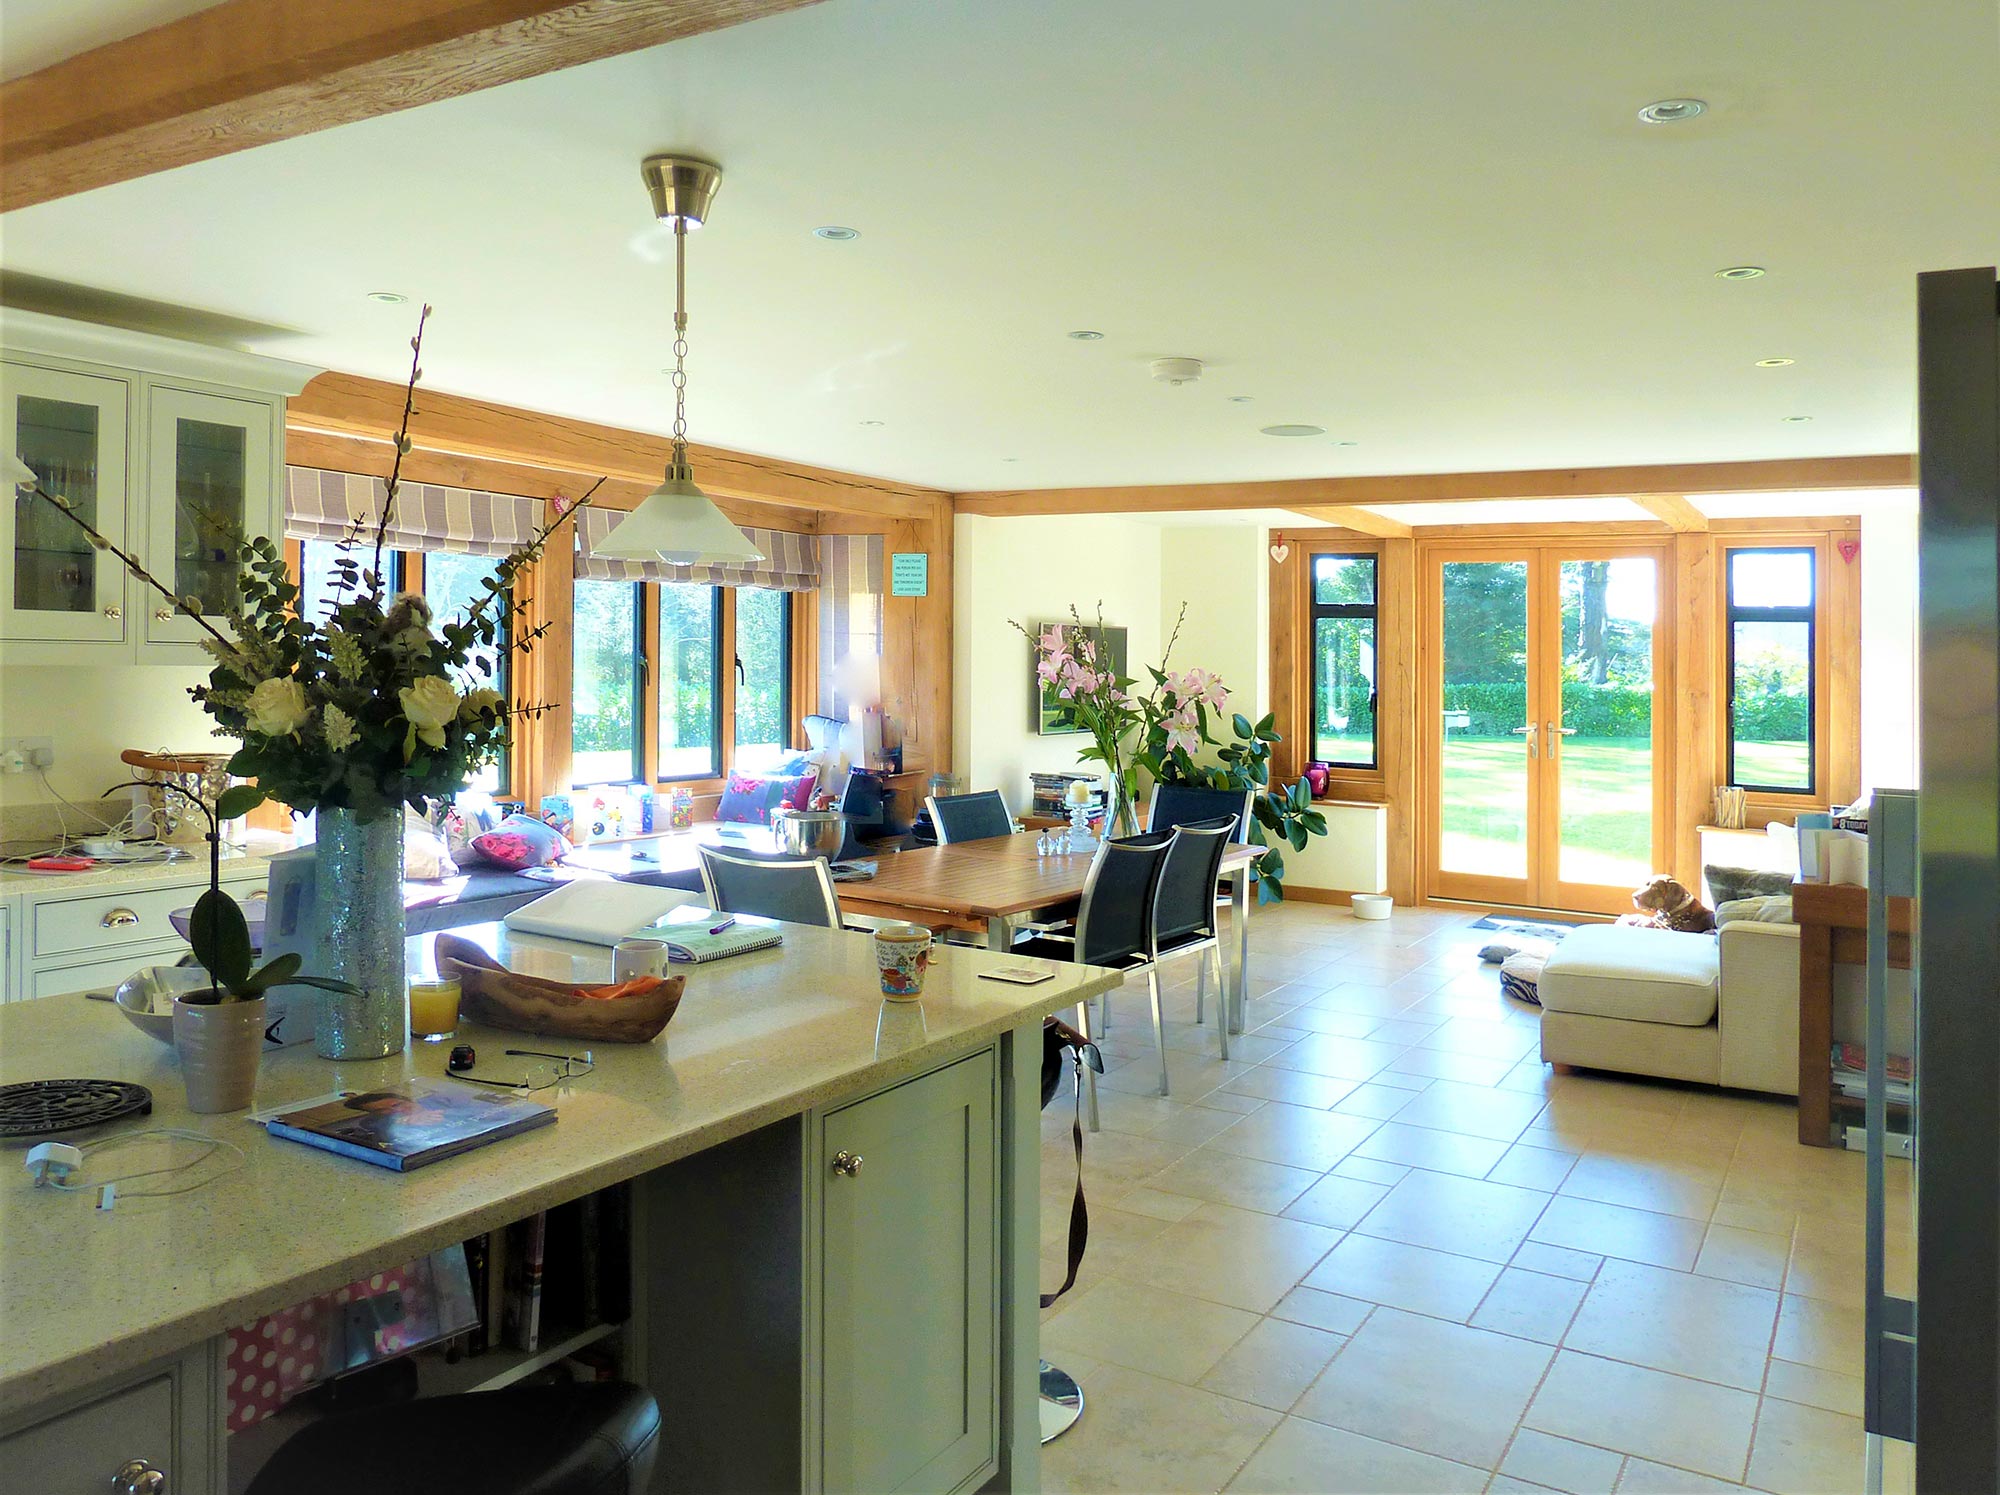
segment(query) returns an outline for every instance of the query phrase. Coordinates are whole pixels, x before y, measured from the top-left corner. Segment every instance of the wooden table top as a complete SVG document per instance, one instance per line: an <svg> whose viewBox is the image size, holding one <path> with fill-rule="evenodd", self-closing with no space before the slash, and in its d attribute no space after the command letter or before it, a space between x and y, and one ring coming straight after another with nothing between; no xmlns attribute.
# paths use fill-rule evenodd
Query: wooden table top
<svg viewBox="0 0 2000 1495"><path fill-rule="evenodd" d="M865 882L838 884L839 899L852 911L921 910L980 920L1049 908L1080 898L1092 859L1092 852L1038 856L1033 835L1019 834L908 850L880 857L877 876ZM1250 864L1262 855L1262 847L1233 844L1224 855L1223 870L1230 873Z"/></svg>

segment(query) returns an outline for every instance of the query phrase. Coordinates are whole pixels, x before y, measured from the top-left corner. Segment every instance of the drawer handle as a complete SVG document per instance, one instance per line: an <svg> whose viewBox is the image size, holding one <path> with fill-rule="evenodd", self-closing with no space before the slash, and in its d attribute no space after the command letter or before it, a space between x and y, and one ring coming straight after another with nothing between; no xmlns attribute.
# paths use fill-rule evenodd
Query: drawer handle
<svg viewBox="0 0 2000 1495"><path fill-rule="evenodd" d="M133 926L140 923L140 917L132 910L123 906L113 909L104 914L101 920L101 928L113 928Z"/></svg>
<svg viewBox="0 0 2000 1495"><path fill-rule="evenodd" d="M159 608L153 614L153 621L160 623L170 622L174 615L173 610L169 608Z"/></svg>
<svg viewBox="0 0 2000 1495"><path fill-rule="evenodd" d="M112 1495L166 1495L167 1479L164 1472L154 1468L145 1459L132 1459L125 1463L112 1478Z"/></svg>
<svg viewBox="0 0 2000 1495"><path fill-rule="evenodd" d="M836 1153L831 1164L833 1172L844 1177L852 1178L860 1174L865 1159L860 1155L841 1150Z"/></svg>
<svg viewBox="0 0 2000 1495"><path fill-rule="evenodd" d="M117 606L107 606L102 611L104 617L113 621L122 619L122 608Z"/></svg>

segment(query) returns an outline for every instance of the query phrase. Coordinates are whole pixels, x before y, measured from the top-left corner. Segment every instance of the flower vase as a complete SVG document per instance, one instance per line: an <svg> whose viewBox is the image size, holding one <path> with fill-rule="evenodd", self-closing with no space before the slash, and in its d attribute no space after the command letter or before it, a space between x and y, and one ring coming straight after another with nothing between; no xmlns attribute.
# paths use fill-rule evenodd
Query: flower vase
<svg viewBox="0 0 2000 1495"><path fill-rule="evenodd" d="M1129 837L1140 833L1139 819L1133 797L1122 775L1114 774L1111 778L1110 800L1106 823L1106 837Z"/></svg>
<svg viewBox="0 0 2000 1495"><path fill-rule="evenodd" d="M346 1060L378 1059L402 1051L407 1041L403 884L403 810L396 804L382 817L362 823L351 808L322 808L317 815L316 898L330 966L323 974L355 985L359 994L316 991L315 1051L322 1058Z"/></svg>

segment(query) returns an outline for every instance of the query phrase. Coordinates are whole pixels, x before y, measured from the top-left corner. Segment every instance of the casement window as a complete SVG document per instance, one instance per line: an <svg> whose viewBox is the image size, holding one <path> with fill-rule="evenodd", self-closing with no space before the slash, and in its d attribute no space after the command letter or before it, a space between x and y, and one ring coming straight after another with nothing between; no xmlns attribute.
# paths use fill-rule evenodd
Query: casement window
<svg viewBox="0 0 2000 1495"><path fill-rule="evenodd" d="M1810 546L1761 547L1727 550L1725 631L1727 706L1727 783L1752 792L1813 796L1818 792L1816 643L1818 588L1816 549Z"/></svg>
<svg viewBox="0 0 2000 1495"><path fill-rule="evenodd" d="M1309 621L1313 758L1336 767L1372 769L1378 766L1377 701L1378 556L1371 554L1317 554L1312 557Z"/></svg>

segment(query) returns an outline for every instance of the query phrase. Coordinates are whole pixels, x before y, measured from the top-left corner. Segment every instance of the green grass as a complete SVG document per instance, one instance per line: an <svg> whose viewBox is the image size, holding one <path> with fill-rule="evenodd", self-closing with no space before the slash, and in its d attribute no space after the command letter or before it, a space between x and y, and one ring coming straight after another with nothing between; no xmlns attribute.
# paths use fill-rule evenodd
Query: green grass
<svg viewBox="0 0 2000 1495"><path fill-rule="evenodd" d="M1808 745L1801 741L1767 742L1750 742L1739 740L1735 746L1736 777L1739 782L1779 788L1805 788L1810 780L1810 756Z"/></svg>
<svg viewBox="0 0 2000 1495"><path fill-rule="evenodd" d="M1564 881L1594 885L1635 886L1652 872L1651 743L1642 739L1591 739L1578 736L1565 740L1560 759L1561 850L1559 872ZM1527 757L1522 739L1452 739L1446 744L1443 761L1443 869L1509 878L1527 876L1526 809Z"/></svg>

